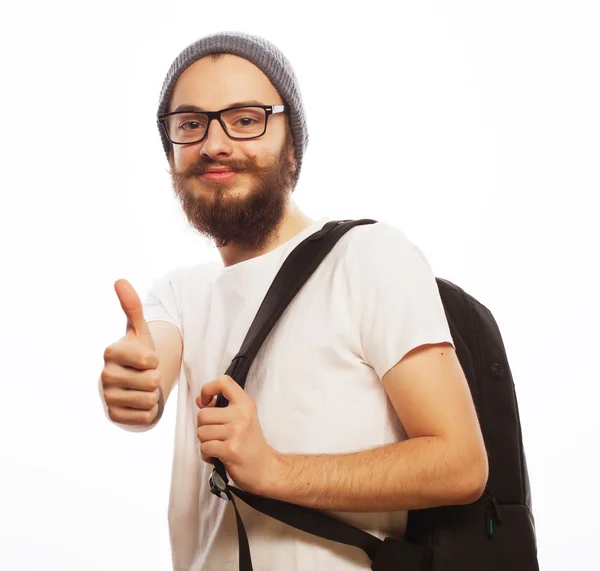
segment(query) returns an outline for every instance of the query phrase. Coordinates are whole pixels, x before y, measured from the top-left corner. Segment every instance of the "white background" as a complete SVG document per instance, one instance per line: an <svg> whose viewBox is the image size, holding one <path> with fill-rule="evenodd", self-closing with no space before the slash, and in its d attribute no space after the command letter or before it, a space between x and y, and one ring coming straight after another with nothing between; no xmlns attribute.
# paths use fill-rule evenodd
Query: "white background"
<svg viewBox="0 0 600 571"><path fill-rule="evenodd" d="M280 47L296 67L306 105L310 140L295 200L311 218L371 217L396 224L424 251L437 274L460 285L492 310L502 331L517 389L536 520L541 569L599 569L598 540L597 446L600 368L598 356L600 310L597 289L600 233L598 225L600 126L600 9L597 1L470 1L273 3L197 2L30 2L3 9L1 42L2 74L0 203L2 400L0 406L0 568L4 570L165 570L171 568L167 515L174 427L174 396L159 427L145 434L126 433L106 420L96 391L104 347L123 336L126 323L112 284L126 277L142 296L154 276L177 266L217 257L218 253L189 228L172 193L154 117L161 84L171 62L185 46L207 33L234 29L262 35Z"/></svg>

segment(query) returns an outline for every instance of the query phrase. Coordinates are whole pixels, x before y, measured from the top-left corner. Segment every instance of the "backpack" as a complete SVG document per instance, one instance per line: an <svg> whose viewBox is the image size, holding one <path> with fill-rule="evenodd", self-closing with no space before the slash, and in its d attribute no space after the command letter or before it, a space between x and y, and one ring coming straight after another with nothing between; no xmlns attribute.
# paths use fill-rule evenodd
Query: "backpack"
<svg viewBox="0 0 600 571"><path fill-rule="evenodd" d="M246 532L235 502L234 496L263 513L308 533L362 549L372 561L371 570L379 571L539 571L534 520L531 503L530 485L523 446L516 394L502 339L496 321L488 309L456 285L444 279L436 279L457 354L466 376L478 416L489 460L489 476L485 490L480 499L472 504L409 510L405 539L390 538L381 539L317 510L252 494L229 485L225 467L216 457L210 483L212 493L233 503L238 529L240 571L253 571ZM265 339L289 303L341 237L354 226L377 222L370 219L333 221L301 242L287 257L270 287L240 349L225 374L230 376L243 388L251 365ZM228 402L220 393L215 406L227 406Z"/></svg>

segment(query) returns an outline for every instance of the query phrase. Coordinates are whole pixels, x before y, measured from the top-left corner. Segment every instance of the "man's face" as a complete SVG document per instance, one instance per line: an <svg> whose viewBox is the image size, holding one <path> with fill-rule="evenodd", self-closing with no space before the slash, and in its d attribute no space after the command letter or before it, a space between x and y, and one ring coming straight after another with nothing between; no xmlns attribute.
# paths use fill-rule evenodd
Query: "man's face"
<svg viewBox="0 0 600 571"><path fill-rule="evenodd" d="M231 140L217 120L212 121L205 139L201 142L185 145L172 145L173 151L169 160L174 190L191 225L200 233L214 240L218 248L231 244L243 250L261 250L282 219L293 187L294 151L293 142L286 126L286 113L272 115L268 118L266 134L256 139L244 140ZM210 57L202 58L187 68L177 81L168 110L173 111L184 105L193 105L207 111L215 111L236 105L241 102L252 101L265 105L284 104L278 92L260 69L250 62L238 56L227 54L215 61ZM210 180L206 173L216 167L226 167L236 173L231 180L222 181Z"/></svg>

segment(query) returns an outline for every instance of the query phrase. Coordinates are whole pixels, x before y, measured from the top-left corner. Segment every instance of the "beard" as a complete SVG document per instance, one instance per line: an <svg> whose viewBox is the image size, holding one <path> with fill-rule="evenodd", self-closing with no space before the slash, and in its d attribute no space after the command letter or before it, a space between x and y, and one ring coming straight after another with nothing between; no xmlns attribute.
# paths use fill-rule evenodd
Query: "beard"
<svg viewBox="0 0 600 571"><path fill-rule="evenodd" d="M232 160L218 161L203 155L199 161L180 173L174 172L173 164L170 160L173 189L191 226L202 235L212 240L219 249L230 244L244 251L260 251L264 249L282 222L291 192L294 185L293 166L288 159L293 142L288 132L283 149L279 155L273 157L269 164L261 166L252 160ZM199 181L196 177L216 166L226 167L237 173L242 173L251 180L248 186L242 189L243 194L236 193L235 186L241 184L237 175L233 181L222 183Z"/></svg>

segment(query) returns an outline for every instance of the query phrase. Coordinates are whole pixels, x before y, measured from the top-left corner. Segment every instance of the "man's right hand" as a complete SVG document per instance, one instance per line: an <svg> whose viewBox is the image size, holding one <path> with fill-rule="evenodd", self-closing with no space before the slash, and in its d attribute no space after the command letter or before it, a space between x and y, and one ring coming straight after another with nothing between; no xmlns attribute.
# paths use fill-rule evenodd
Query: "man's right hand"
<svg viewBox="0 0 600 571"><path fill-rule="evenodd" d="M105 363L101 376L104 398L108 407L109 418L114 422L127 425L142 426L149 425L156 417L159 410L158 402L160 394L160 373L158 369L159 360L155 344L148 325L143 315L142 304L136 291L127 280L117 280L114 285L118 297L127 319L126 333L124 337L104 350Z"/></svg>

